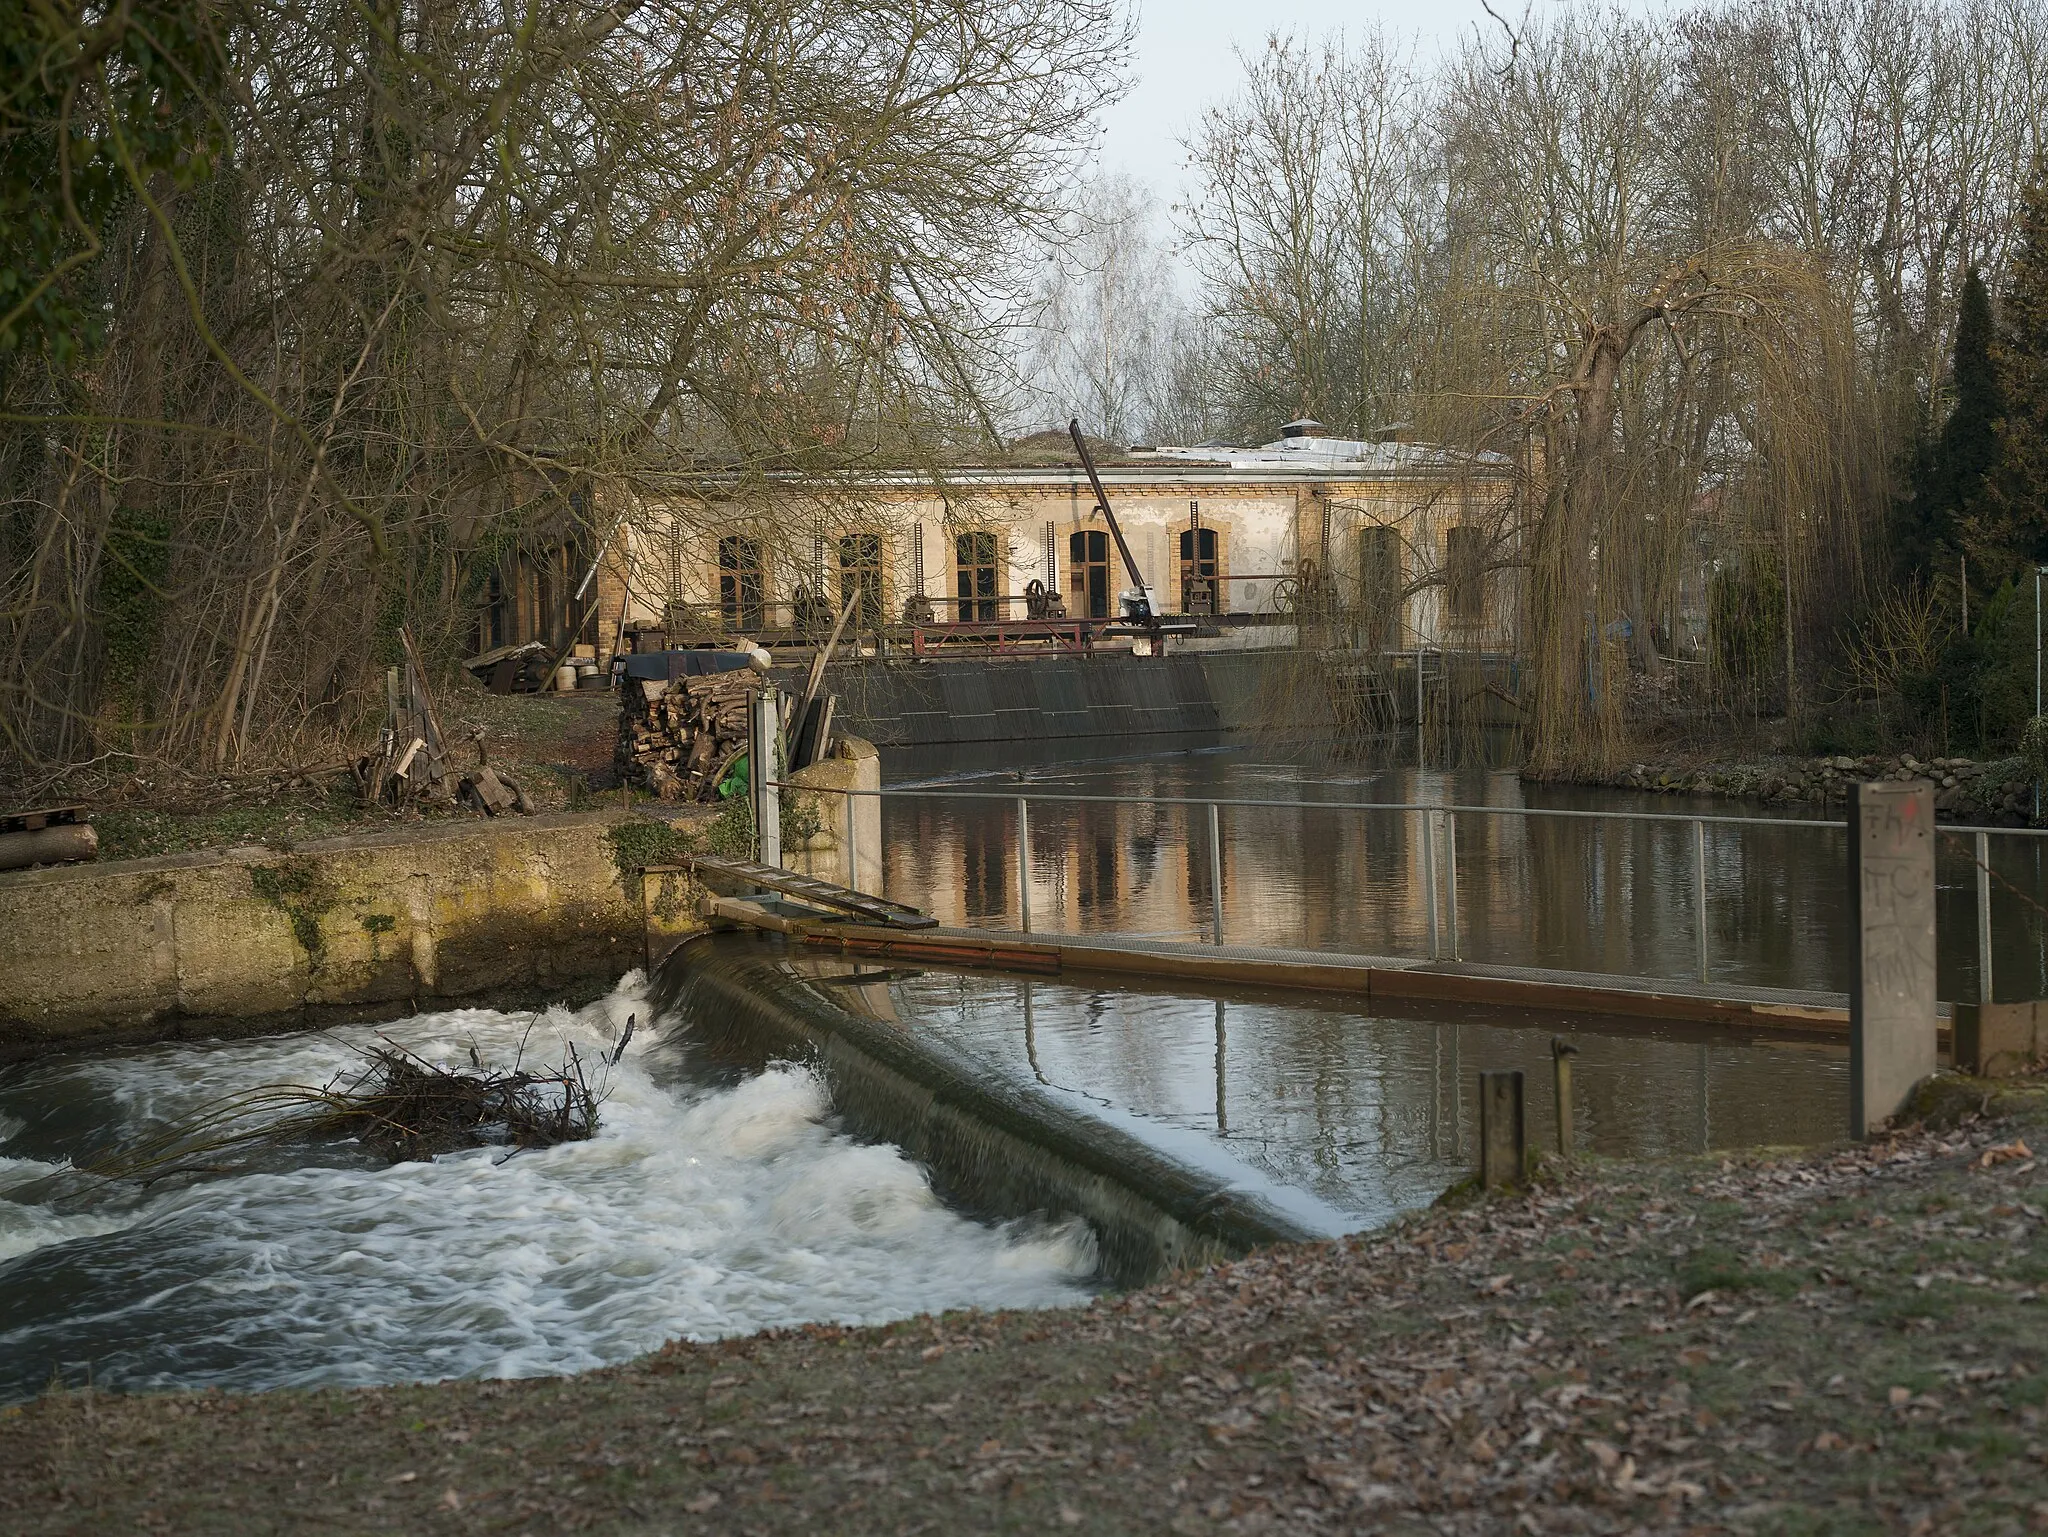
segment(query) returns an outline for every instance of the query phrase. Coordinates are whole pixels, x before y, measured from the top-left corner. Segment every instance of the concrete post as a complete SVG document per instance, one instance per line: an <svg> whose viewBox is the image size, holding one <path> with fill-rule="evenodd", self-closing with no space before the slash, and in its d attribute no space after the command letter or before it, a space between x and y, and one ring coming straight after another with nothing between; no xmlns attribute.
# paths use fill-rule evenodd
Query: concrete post
<svg viewBox="0 0 2048 1537"><path fill-rule="evenodd" d="M1483 1188L1491 1190L1519 1185L1524 1175L1526 1143L1524 1113L1523 1074L1518 1070L1492 1070L1478 1074L1480 1109L1480 1181Z"/></svg>
<svg viewBox="0 0 2048 1537"><path fill-rule="evenodd" d="M1916 1084L1936 1070L1936 972L1933 790L1925 780L1902 783L1864 783L1853 786L1849 823L1849 877L1852 923L1850 1135L1865 1137L1899 1112Z"/></svg>

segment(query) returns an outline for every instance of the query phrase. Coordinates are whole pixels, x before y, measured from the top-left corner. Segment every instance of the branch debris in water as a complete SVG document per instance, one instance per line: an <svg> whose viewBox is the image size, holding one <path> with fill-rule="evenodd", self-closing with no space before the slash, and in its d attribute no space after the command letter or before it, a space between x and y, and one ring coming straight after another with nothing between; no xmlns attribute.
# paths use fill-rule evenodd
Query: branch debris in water
<svg viewBox="0 0 2048 1537"><path fill-rule="evenodd" d="M322 1087L278 1083L242 1091L84 1168L84 1172L111 1178L160 1178L193 1171L229 1152L296 1141L353 1141L391 1162L419 1161L470 1148L502 1145L516 1152L594 1137L605 1092L603 1077L594 1088L573 1043L559 1066L541 1071L487 1068L472 1044L469 1069L445 1068L388 1042L363 1050L357 1063ZM635 1027L631 1019L615 1048L599 1060L607 1073L619 1061Z"/></svg>

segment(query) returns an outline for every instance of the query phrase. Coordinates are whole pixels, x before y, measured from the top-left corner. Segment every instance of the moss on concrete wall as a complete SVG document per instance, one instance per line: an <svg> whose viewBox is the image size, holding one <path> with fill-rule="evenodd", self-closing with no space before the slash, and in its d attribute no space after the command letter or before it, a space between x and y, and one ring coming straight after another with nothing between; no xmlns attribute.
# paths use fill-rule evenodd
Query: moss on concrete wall
<svg viewBox="0 0 2048 1537"><path fill-rule="evenodd" d="M253 846L155 859L0 873L0 1052L103 1035L174 1034L181 1019L304 1017L554 987L622 973L642 960L643 908L619 861L640 824L613 812L445 825L306 843L287 855ZM662 941L696 929L695 902L680 896L651 917Z"/></svg>

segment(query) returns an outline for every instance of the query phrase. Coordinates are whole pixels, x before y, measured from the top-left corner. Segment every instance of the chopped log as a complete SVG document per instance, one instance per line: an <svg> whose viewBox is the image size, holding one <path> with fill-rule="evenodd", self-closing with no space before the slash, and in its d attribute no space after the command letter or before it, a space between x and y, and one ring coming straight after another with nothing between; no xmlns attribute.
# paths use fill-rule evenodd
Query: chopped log
<svg viewBox="0 0 2048 1537"><path fill-rule="evenodd" d="M96 859L99 837L91 824L53 824L34 829L0 833L0 869L24 868L32 865L76 862Z"/></svg>
<svg viewBox="0 0 2048 1537"><path fill-rule="evenodd" d="M496 772L488 767L480 767L464 778L464 786L487 814L495 816L513 808L517 798L501 781Z"/></svg>

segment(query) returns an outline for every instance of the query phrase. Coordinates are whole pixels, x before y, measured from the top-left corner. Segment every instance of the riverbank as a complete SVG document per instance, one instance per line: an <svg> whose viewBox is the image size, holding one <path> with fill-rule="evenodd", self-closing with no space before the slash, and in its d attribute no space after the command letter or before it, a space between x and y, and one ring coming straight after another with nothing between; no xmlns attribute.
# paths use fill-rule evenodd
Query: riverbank
<svg viewBox="0 0 2048 1537"><path fill-rule="evenodd" d="M1910 754L1802 757L1772 756L1731 762L1693 753L1634 763L1604 777L1594 776L1580 782L1615 788L1668 794L1729 796L1787 806L1804 804L1836 812L1846 804L1849 785L1859 781L1927 778L1936 785L1936 808L1939 819L1986 825L2025 826L2032 822L2035 779L2027 760L2017 757L1986 761L1944 756L1923 760Z"/></svg>
<svg viewBox="0 0 2048 1537"><path fill-rule="evenodd" d="M314 839L479 820L469 808L365 805L345 763L339 759L288 770L200 775L166 766L134 765L135 772L82 771L75 781L44 787L32 797L39 805L74 801L85 805L100 839L100 860L155 857L254 843L283 850ZM449 739L465 744L478 732L493 766L514 777L540 812L571 812L628 806L643 797L616 789L611 767L617 724L617 698L610 693L493 696L466 678L440 700ZM465 767L472 761L466 745L457 752Z"/></svg>
<svg viewBox="0 0 2048 1537"><path fill-rule="evenodd" d="M279 847L252 845L166 856L0 872L0 931L24 937L0 975L0 1062L84 1044L250 1033L413 1012L424 1001L590 989L644 962L650 939L673 940L702 927L687 890L643 896L637 866L660 861L708 823L710 808L686 808L666 825L617 811L442 820Z"/></svg>
<svg viewBox="0 0 2048 1537"><path fill-rule="evenodd" d="M239 1533L285 1530L766 1532L915 1530L1551 1532L2018 1532L2048 1520L2048 1261L2044 1091L1961 1084L1941 1098L1967 1118L1861 1147L1583 1166L1522 1197L1433 1210L1351 1243L1283 1248L1071 1311L930 1317L878 1329L807 1328L712 1344L676 1344L629 1367L573 1378L236 1397L57 1394L0 1414L0 1525L25 1534L126 1530Z"/></svg>

